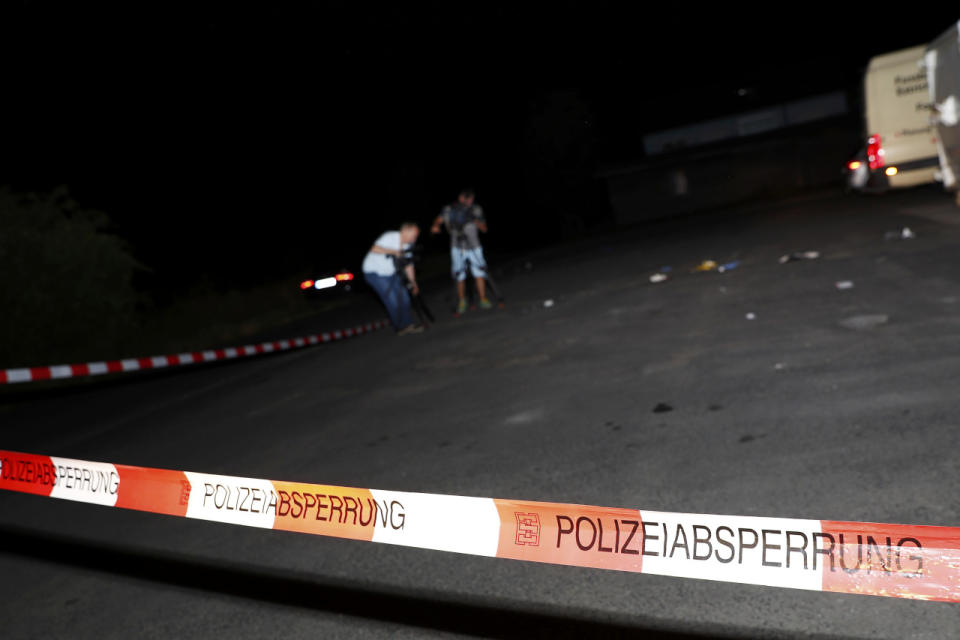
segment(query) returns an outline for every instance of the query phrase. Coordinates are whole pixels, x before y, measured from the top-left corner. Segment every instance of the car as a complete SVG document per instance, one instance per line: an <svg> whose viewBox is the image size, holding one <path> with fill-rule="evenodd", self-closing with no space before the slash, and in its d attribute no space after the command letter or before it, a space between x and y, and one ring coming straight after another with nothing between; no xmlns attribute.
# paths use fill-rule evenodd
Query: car
<svg viewBox="0 0 960 640"><path fill-rule="evenodd" d="M848 161L843 170L844 178L844 190L849 193L855 191L865 191L871 176L868 166L867 154L865 150L861 149L854 154L851 160Z"/></svg>
<svg viewBox="0 0 960 640"><path fill-rule="evenodd" d="M317 277L305 279L299 283L299 287L305 296L327 298L331 296L346 294L356 291L360 282L354 272L345 268L335 270L321 271Z"/></svg>

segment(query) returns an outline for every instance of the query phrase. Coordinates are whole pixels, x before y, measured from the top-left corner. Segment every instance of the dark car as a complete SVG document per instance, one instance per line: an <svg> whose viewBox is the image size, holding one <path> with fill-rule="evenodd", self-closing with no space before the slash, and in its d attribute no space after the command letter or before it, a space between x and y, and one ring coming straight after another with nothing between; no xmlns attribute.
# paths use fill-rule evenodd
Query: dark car
<svg viewBox="0 0 960 640"><path fill-rule="evenodd" d="M316 278L306 279L300 282L299 286L305 295L311 297L327 297L351 293L358 289L360 281L352 270L344 269L321 271Z"/></svg>
<svg viewBox="0 0 960 640"><path fill-rule="evenodd" d="M871 173L869 169L869 164L866 149L858 149L851 160L847 162L843 170L844 182L844 188L845 192L863 191L867 190L868 184L871 180Z"/></svg>

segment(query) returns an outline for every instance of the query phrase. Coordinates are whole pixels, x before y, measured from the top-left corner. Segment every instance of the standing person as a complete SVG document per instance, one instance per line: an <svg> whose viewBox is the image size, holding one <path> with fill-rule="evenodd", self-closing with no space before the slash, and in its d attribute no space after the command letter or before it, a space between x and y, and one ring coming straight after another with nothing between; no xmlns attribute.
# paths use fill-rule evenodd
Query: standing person
<svg viewBox="0 0 960 640"><path fill-rule="evenodd" d="M477 291L480 298L479 305L482 309L490 309L492 305L486 294L486 265L479 237L479 232L487 233L487 227L482 208L475 203L475 195L472 189L464 189L459 193L457 201L444 207L432 224L431 233L438 234L442 224L446 229L451 239L451 266L453 278L456 279L458 300L457 313L464 313L467 307L466 298L466 287L467 269L475 280Z"/></svg>
<svg viewBox="0 0 960 640"><path fill-rule="evenodd" d="M391 323L398 335L422 332L424 328L415 324L412 317L410 295L397 270L395 259L403 257L404 253L409 251L419 236L419 228L416 223L405 222L398 231L387 231L377 239L366 255L362 265L365 279L376 292L387 310ZM415 296L419 291L415 278L415 272L412 262L402 266L412 286L412 292Z"/></svg>

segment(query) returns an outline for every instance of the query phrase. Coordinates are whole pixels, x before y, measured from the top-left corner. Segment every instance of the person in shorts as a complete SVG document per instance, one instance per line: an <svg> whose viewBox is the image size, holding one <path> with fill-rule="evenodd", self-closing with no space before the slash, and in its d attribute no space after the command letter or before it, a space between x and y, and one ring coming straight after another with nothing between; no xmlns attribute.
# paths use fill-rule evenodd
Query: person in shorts
<svg viewBox="0 0 960 640"><path fill-rule="evenodd" d="M481 207L475 203L475 195L472 189L464 189L459 193L457 201L445 206L435 220L431 228L431 233L436 234L440 233L441 225L448 231L451 243L451 269L453 277L457 284L458 305L457 312L464 313L467 307L466 296L466 279L468 275L474 278L479 298L479 306L483 309L490 309L492 305L486 294L486 263L478 233L487 233L487 224Z"/></svg>

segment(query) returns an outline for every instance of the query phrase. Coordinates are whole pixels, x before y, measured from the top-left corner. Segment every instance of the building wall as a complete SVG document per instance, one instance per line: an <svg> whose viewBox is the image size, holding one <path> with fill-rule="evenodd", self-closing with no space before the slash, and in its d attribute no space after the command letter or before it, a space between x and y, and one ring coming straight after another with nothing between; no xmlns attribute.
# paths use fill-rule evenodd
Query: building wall
<svg viewBox="0 0 960 640"><path fill-rule="evenodd" d="M617 224L628 224L723 206L765 197L781 197L831 185L842 188L842 169L856 150L862 136L855 125L842 121L828 126L821 124L795 128L775 134L715 147L697 152L661 156L647 163L604 172L611 204Z"/></svg>

